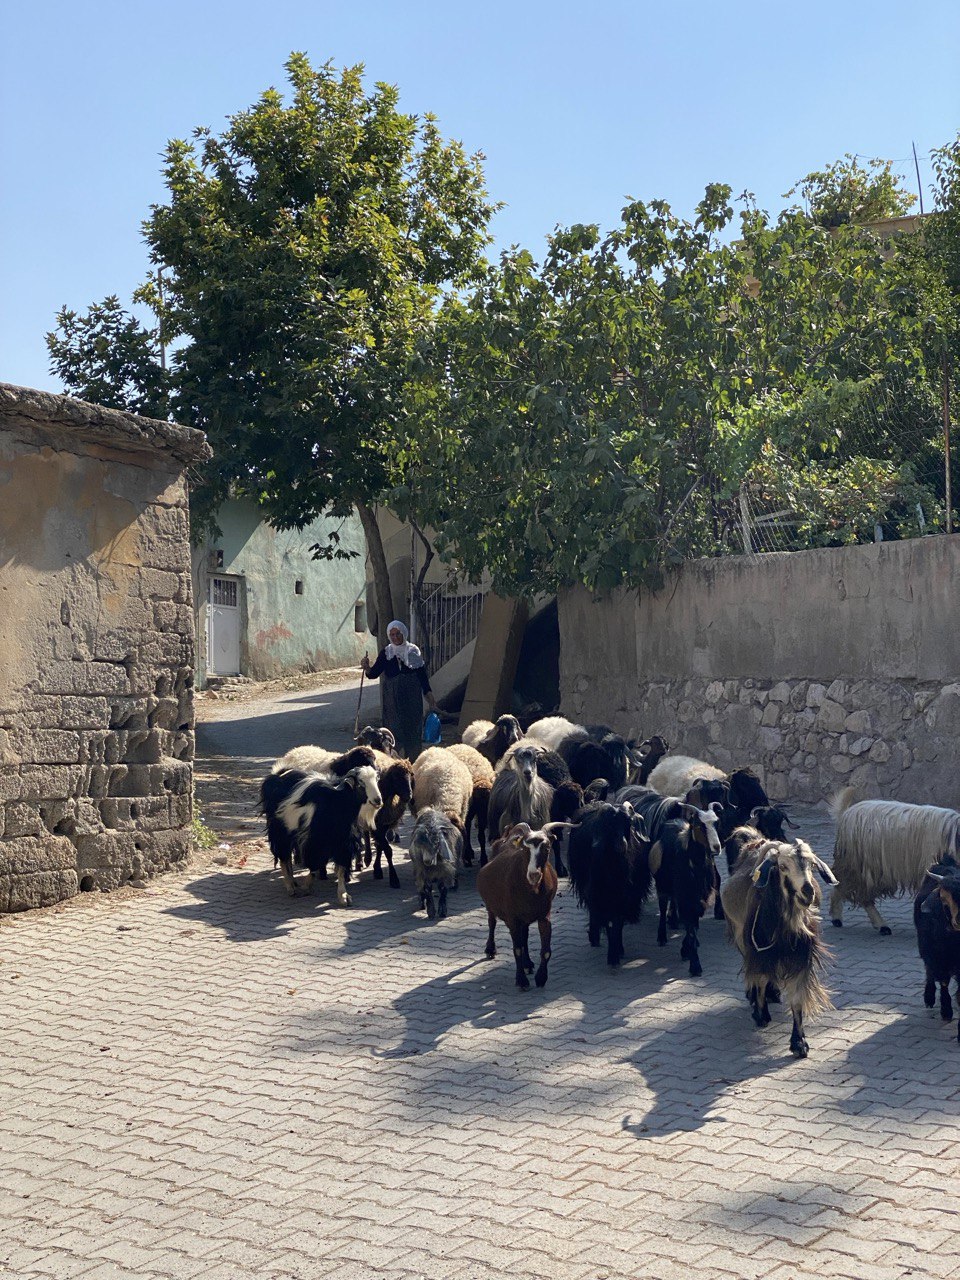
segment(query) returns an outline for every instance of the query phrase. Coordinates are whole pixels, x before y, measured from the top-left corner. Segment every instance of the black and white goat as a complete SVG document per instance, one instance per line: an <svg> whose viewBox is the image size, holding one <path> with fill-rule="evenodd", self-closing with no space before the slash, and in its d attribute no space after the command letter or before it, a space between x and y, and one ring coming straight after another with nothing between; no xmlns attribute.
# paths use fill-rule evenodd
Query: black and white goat
<svg viewBox="0 0 960 1280"><path fill-rule="evenodd" d="M391 730L385 727L367 725L361 729L355 738L357 744L366 745L387 755L396 758L398 754L396 748L396 742L395 737Z"/></svg>
<svg viewBox="0 0 960 1280"><path fill-rule="evenodd" d="M292 869L294 854L309 872L304 891L310 892L314 878L327 879L327 864L332 861L335 867L338 901L345 907L353 904L346 887L359 848L360 834L356 824L364 804L378 810L381 804L375 767L363 764L336 780L295 769L285 769L269 773L261 785L260 808L266 819L269 844L275 863L281 866L288 893L293 897L297 892Z"/></svg>
<svg viewBox="0 0 960 1280"><path fill-rule="evenodd" d="M833 799L830 813L838 820L833 865L838 885L831 896L830 911L834 926L841 927L844 901L864 907L872 925L884 936L892 931L875 906L876 899L904 892L917 892L929 867L943 860L957 861L960 857L960 814L951 809L893 801L870 800L853 803L854 789L846 788Z"/></svg>
<svg viewBox="0 0 960 1280"><path fill-rule="evenodd" d="M924 1003L928 1007L934 1007L937 984L940 988L940 1011L942 1019L948 1022L954 1016L949 987L950 979L956 980L958 1000L960 1000L960 867L953 863L943 862L930 867L914 903L914 921L917 933L918 950L925 967ZM957 1038L960 1043L960 1020L958 1020Z"/></svg>
<svg viewBox="0 0 960 1280"><path fill-rule="evenodd" d="M617 966L624 956L623 933L624 923L637 923L650 888L649 841L642 819L628 802L617 805L598 803L586 807L577 815L578 827L570 833L568 852L571 882L579 904L588 910L588 939L592 947L600 946L601 930L608 932L607 964Z"/></svg>
<svg viewBox="0 0 960 1280"><path fill-rule="evenodd" d="M413 866L416 885L420 896L420 905L425 908L428 918L444 918L447 913L447 892L456 888L463 855L463 834L445 813L433 808L424 808L418 813L409 844L409 856ZM434 902L434 889L437 893L437 903Z"/></svg>
<svg viewBox="0 0 960 1280"><path fill-rule="evenodd" d="M712 841L716 839L716 817L709 823L704 812L685 806L685 815L658 824L656 839L652 840L649 862L656 886L659 908L658 945L667 945L667 911L685 929L679 956L689 962L690 976L701 976L702 967L699 957L699 923L716 888L715 858L719 848L714 850Z"/></svg>
<svg viewBox="0 0 960 1280"><path fill-rule="evenodd" d="M821 980L828 953L820 937L819 914L820 890L814 877L818 875L827 884L837 883L829 867L801 840L790 843L758 839L743 847L732 875L722 890L729 936L742 955L745 989L755 1024L761 1028L771 1021L768 1005L773 989L781 991L794 1017L789 1049L799 1058L809 1055L804 1029L804 1018L830 1007L828 994Z"/></svg>

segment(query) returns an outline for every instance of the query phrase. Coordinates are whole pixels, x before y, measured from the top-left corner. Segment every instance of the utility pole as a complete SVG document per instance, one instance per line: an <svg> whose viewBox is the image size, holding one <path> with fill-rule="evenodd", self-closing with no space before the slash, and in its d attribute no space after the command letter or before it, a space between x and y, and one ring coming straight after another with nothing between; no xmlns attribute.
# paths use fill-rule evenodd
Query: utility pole
<svg viewBox="0 0 960 1280"><path fill-rule="evenodd" d="M952 533L952 490L950 424L950 366L948 354L945 346L942 357L942 392L945 465L946 533Z"/></svg>

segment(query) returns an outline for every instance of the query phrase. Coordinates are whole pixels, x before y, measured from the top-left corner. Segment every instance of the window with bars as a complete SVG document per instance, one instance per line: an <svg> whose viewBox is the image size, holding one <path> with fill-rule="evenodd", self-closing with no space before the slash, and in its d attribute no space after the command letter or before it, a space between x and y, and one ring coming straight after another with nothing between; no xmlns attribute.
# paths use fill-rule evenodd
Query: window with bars
<svg viewBox="0 0 960 1280"><path fill-rule="evenodd" d="M212 578L211 583L211 603L218 606L237 607L238 602L237 581L232 579Z"/></svg>

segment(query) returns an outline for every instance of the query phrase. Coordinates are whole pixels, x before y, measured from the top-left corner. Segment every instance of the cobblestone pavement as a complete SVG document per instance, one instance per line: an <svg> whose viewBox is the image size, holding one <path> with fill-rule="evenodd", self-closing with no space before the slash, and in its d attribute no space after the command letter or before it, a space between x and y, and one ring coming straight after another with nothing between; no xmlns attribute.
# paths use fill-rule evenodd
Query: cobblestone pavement
<svg viewBox="0 0 960 1280"><path fill-rule="evenodd" d="M314 896L289 900L263 846L221 812L226 864L201 866L113 896L84 896L60 907L0 921L0 1275L115 1280L155 1277L213 1280L542 1277L599 1280L627 1277L849 1277L861 1280L960 1276L960 1057L955 1028L925 1009L907 902L884 906L895 934L880 939L858 910L831 937L836 1008L810 1025L811 1057L800 1063L788 1054L789 1016L780 1008L764 1033L753 1028L722 925L708 919L701 930L704 977L692 980L679 958L679 937L658 950L652 914L626 934L627 962L613 973L586 941L584 916L563 888L555 910L554 957L545 991L517 992L509 948L493 963L481 959L486 927L468 870L446 921L428 923L417 907L408 863L399 859L400 891L362 875L351 911L336 907L332 880ZM829 853L830 823L813 809L801 811L804 833ZM255 714L245 715L248 750L266 742Z"/></svg>

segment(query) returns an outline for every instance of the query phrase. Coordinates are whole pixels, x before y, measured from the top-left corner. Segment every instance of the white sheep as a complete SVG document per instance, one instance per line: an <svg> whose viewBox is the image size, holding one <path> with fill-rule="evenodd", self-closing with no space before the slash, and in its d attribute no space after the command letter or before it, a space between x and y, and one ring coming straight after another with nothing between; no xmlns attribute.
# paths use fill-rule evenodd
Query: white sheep
<svg viewBox="0 0 960 1280"><path fill-rule="evenodd" d="M696 780L725 781L727 776L723 771L701 760L684 755L676 754L664 756L648 776L646 785L665 796L685 796L691 789Z"/></svg>
<svg viewBox="0 0 960 1280"><path fill-rule="evenodd" d="M960 813L950 809L895 801L869 800L854 803L854 788L845 788L834 797L829 810L837 822L833 869L839 883L831 896L830 913L834 926L842 926L843 903L847 901L864 908L873 926L884 936L892 932L874 905L876 899L919 890L928 867L944 859L960 861Z"/></svg>
<svg viewBox="0 0 960 1280"><path fill-rule="evenodd" d="M467 818L473 792L473 780L469 767L443 747L431 747L422 752L413 764L414 784L413 808L416 814L427 808L437 809L451 820L461 833L465 835Z"/></svg>
<svg viewBox="0 0 960 1280"><path fill-rule="evenodd" d="M561 744L571 739L585 741L589 740L590 736L585 726L577 724L562 716L557 715L541 718L529 726L525 736L533 739L538 743L550 750L559 752Z"/></svg>

